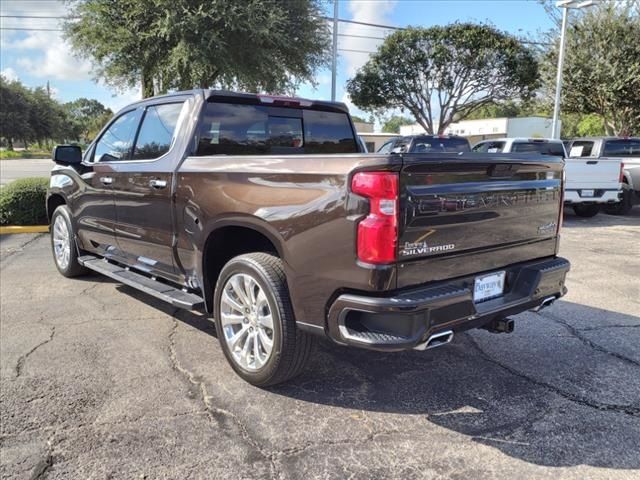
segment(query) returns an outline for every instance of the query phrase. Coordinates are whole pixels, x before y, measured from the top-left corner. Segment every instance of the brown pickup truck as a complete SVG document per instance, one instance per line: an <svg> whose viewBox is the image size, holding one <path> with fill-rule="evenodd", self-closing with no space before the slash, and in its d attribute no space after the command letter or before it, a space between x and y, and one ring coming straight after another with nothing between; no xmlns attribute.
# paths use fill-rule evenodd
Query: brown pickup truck
<svg viewBox="0 0 640 480"><path fill-rule="evenodd" d="M568 261L557 256L562 203L562 158L535 155L459 153L363 154L346 107L338 103L207 90L200 90L147 99L122 109L83 154L76 146L57 146L47 199L53 255L58 270L68 278L94 270L184 309L205 309L214 316L222 350L236 372L250 383L266 387L298 375L310 356L316 335L327 337L340 344L386 351L432 348L450 342L456 332L482 327L494 332L512 332L512 314L546 306L564 294Z"/></svg>

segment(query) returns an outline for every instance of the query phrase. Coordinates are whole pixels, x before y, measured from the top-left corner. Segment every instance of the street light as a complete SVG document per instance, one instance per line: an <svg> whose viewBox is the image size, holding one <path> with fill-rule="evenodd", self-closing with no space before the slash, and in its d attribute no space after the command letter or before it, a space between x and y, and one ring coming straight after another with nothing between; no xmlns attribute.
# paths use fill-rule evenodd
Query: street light
<svg viewBox="0 0 640 480"><path fill-rule="evenodd" d="M560 138L559 123L560 104L562 83L562 74L564 58L566 31L569 9L580 9L598 4L600 0L587 0L583 1L571 0L561 0L556 2L556 7L563 9L561 29L560 46L557 71L556 88L553 117L552 122L552 138Z"/></svg>

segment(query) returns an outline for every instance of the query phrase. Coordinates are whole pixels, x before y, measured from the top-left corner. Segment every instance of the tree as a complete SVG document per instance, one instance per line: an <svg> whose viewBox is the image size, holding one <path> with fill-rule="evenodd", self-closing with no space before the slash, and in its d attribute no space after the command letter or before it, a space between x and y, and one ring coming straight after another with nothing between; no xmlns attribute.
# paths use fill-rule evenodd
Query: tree
<svg viewBox="0 0 640 480"><path fill-rule="evenodd" d="M569 113L596 114L602 117L607 135L640 134L640 2L635 1L617 2L610 1L581 11L574 15L571 26L567 31L562 93L562 109ZM555 81L557 69L557 55L559 40L544 55L543 71L548 93L555 92Z"/></svg>
<svg viewBox="0 0 640 480"><path fill-rule="evenodd" d="M364 109L398 108L409 111L428 133L443 133L449 124L456 120L463 119L482 106L492 102L508 99L529 99L538 85L538 65L532 52L517 39L490 26L467 23L456 23L444 27L410 28L396 32L388 37L372 57L347 84L347 90L354 104Z"/></svg>
<svg viewBox="0 0 640 480"><path fill-rule="evenodd" d="M354 123L355 122L364 123L368 123L367 120L359 116L355 115L351 115L351 117Z"/></svg>
<svg viewBox="0 0 640 480"><path fill-rule="evenodd" d="M30 104L29 97L30 93L20 82L6 80L0 74L0 137L5 139L9 150L13 150L13 144L15 140L24 140L30 135L29 114Z"/></svg>
<svg viewBox="0 0 640 480"><path fill-rule="evenodd" d="M410 118L404 116L394 115L385 121L382 126L382 131L389 133L400 133L400 127L404 125L411 125L416 122Z"/></svg>
<svg viewBox="0 0 640 480"><path fill-rule="evenodd" d="M328 62L329 37L326 23L322 18L320 0L249 0L240 2L234 0L141 0L86 0L72 2L72 15L80 17L79 21L70 20L65 25L66 36L78 54L94 61L97 75L111 85L132 87L142 80L144 96L173 89L217 87L272 92L292 91L302 81L314 82L315 71Z"/></svg>
<svg viewBox="0 0 640 480"><path fill-rule="evenodd" d="M88 143L96 133L97 133L114 113L97 100L84 98L80 98L62 105L69 117L73 133L73 137L77 140L81 140Z"/></svg>
<svg viewBox="0 0 640 480"><path fill-rule="evenodd" d="M71 118L66 108L50 97L46 87L27 88L18 81L8 81L0 76L0 128L0 137L4 138L9 149L13 149L13 141L22 141L26 147L29 142L36 142L42 147L43 145L50 146L50 141L65 141L69 139L77 139L73 118Z"/></svg>

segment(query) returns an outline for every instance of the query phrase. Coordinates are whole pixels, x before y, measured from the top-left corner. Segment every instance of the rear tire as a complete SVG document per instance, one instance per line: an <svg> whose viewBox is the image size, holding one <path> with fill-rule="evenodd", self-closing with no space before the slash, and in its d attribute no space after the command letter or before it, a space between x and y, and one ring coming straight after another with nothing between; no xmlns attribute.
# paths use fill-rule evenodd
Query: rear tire
<svg viewBox="0 0 640 480"><path fill-rule="evenodd" d="M597 204L587 205L578 204L573 206L573 209L576 215L584 218L588 218L596 216L600 210L600 205Z"/></svg>
<svg viewBox="0 0 640 480"><path fill-rule="evenodd" d="M247 382L260 387L270 386L287 381L301 373L309 359L316 339L307 333L297 329L289 294L282 260L274 255L263 253L251 253L235 257L224 266L218 279L214 294L214 314L218 338L225 356L236 373Z"/></svg>
<svg viewBox="0 0 640 480"><path fill-rule="evenodd" d="M56 267L62 275L69 278L85 275L90 271L78 262L78 251L75 240L75 235L72 224L70 210L66 205L60 205L54 212L51 219L50 233L52 252Z"/></svg>
<svg viewBox="0 0 640 480"><path fill-rule="evenodd" d="M610 205L606 205L604 208L605 213L612 215L625 215L629 214L632 209L633 205L633 198L634 192L629 189L624 189L621 201Z"/></svg>

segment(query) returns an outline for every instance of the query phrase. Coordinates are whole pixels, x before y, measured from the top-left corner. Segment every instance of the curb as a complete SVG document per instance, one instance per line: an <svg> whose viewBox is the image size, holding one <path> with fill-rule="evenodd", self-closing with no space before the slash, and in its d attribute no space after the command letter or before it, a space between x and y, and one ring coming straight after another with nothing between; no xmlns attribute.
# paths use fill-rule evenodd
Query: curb
<svg viewBox="0 0 640 480"><path fill-rule="evenodd" d="M49 233L49 225L42 225L40 226L0 226L0 234L15 234L38 233Z"/></svg>

